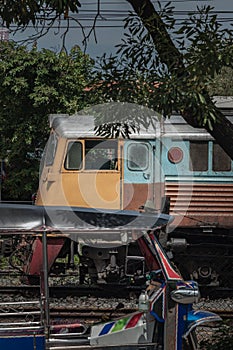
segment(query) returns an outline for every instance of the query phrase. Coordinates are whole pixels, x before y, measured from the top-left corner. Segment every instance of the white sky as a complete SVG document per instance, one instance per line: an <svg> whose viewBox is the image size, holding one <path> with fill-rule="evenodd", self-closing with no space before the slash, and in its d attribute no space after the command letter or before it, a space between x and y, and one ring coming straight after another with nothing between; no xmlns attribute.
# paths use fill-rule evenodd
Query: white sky
<svg viewBox="0 0 233 350"><path fill-rule="evenodd" d="M130 5L124 0L101 0L101 6L102 16L106 18L98 20L96 31L98 41L96 44L93 35L90 38L88 45L87 51L92 57L101 56L105 52L109 54L115 51L114 45L121 43L120 42L123 35L123 24L122 19L127 16L127 11L132 9ZM185 12L195 10L197 6L210 5L218 14L224 26L230 26L230 23L233 24L233 0L192 0L175 0L170 2L175 7L175 11L184 11ZM96 7L97 9L97 0L81 0L80 2L85 5L82 6L80 13L77 17L84 26L92 25ZM38 47L41 48L43 47L54 50L59 51L62 46L61 32L57 34L57 29L55 28L48 34L39 40L38 41ZM70 29L66 39L66 48L69 49L77 43L83 49L82 42L83 37L81 31L73 21L72 23L72 29ZM31 34L33 29L29 29L22 34L13 37L11 36L12 39L26 38L30 32ZM188 17L184 14L179 14L176 12L175 18L179 16L183 18ZM162 4L166 4L168 0L160 0ZM87 34L90 29L86 28L85 30ZM93 20L88 21L88 17ZM156 4L157 0L152 2ZM226 14L222 12L226 10Z"/></svg>

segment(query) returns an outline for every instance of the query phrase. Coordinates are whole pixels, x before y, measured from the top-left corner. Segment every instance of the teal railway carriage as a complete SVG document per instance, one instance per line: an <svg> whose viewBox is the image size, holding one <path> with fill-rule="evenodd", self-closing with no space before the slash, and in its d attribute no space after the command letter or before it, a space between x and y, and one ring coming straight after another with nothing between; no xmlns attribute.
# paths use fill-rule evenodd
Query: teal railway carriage
<svg viewBox="0 0 233 350"><path fill-rule="evenodd" d="M129 139L107 139L96 135L93 116L75 115L71 116L61 115L50 115L51 131L42 162L39 188L36 199L35 205L76 207L97 209L157 212L170 213L175 220L165 228L157 229L157 235L164 248L168 251L185 278L191 278L205 286L232 286L231 272L233 237L233 174L232 161L221 148L204 129L195 129L185 123L181 116L175 115L168 120L158 119L154 127L145 128L141 127L139 132L132 133ZM113 242L97 235L87 242L83 237L74 243L70 239L54 234L47 240L51 250L49 254L49 268L63 271L65 267L56 263L56 259L68 255L70 263L74 264L74 256L79 255L81 283L87 274L92 281L119 282L125 281L125 275L131 281L145 274L147 267L134 241L127 234L127 229L125 235L116 235ZM41 266L40 248L42 243L39 237L32 240L29 257L25 259L23 269L30 276L38 276ZM230 104L223 111L232 122L232 101L222 100ZM97 247L92 244L97 238L101 240Z"/></svg>

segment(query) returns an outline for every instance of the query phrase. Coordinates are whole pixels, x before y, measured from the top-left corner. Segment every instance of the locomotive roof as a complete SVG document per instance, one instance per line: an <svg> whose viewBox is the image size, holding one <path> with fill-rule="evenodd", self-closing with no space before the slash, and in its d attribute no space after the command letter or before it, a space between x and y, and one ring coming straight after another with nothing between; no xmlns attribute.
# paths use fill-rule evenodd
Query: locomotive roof
<svg viewBox="0 0 233 350"><path fill-rule="evenodd" d="M131 134L129 138L138 139L153 139L157 137L166 136L172 137L179 136L183 137L186 136L190 138L202 137L208 139L212 138L206 131L205 129L194 128L186 123L180 115L174 114L168 119L158 119L154 126L150 125L147 129L142 124L140 127L140 131ZM70 116L67 114L51 114L49 117L50 127L56 131L61 137L68 138L84 138L89 137L102 138L101 136L97 136L95 132L95 117L92 115L87 115L75 114ZM233 123L233 97L223 97L215 97L216 104L228 118Z"/></svg>
<svg viewBox="0 0 233 350"><path fill-rule="evenodd" d="M89 137L102 138L101 136L97 136L95 132L95 117L91 115L82 115L76 114L71 116L62 114L56 115L49 115L50 127L53 129L62 137L67 138L83 138ZM147 129L141 125L139 133L132 133L131 136L133 138L155 138L158 134L159 129L157 125L156 125L155 129L152 125Z"/></svg>

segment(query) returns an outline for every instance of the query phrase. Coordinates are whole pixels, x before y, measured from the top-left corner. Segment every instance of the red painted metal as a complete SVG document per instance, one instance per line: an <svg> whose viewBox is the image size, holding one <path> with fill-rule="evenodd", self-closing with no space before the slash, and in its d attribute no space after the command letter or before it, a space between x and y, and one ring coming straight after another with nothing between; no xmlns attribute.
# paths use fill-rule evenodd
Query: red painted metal
<svg viewBox="0 0 233 350"><path fill-rule="evenodd" d="M174 280L182 280L182 277L176 272L168 258L163 250L160 246L157 240L156 241L152 235L151 236L151 240L153 241L155 248L156 251L158 255L159 260L160 258L161 266L162 270L165 276L167 281Z"/></svg>
<svg viewBox="0 0 233 350"><path fill-rule="evenodd" d="M37 237L34 242L32 248L32 252L31 257L27 262L25 267L25 271L27 274L34 275L40 275L40 274L43 269L43 256L42 243L42 239L41 237ZM50 270L51 267L58 256L63 246L66 239L65 237L49 237L48 235L47 240L48 262L48 269Z"/></svg>
<svg viewBox="0 0 233 350"><path fill-rule="evenodd" d="M149 235L151 242L147 241L145 237L143 237L139 238L138 243L142 253L145 258L145 260L150 271L158 269L162 269L162 271L166 281L178 280L182 280L182 278L180 274L176 272L176 271L169 260L165 253L161 247L153 232L152 231ZM153 244L150 243L153 242Z"/></svg>
<svg viewBox="0 0 233 350"><path fill-rule="evenodd" d="M129 210L139 210L139 208L145 204L147 200L152 200L153 196L153 189L152 184L131 184L124 183L124 194L123 199L124 197L124 204L123 202L124 209Z"/></svg>
<svg viewBox="0 0 233 350"><path fill-rule="evenodd" d="M166 182L165 187L165 195L170 198L170 214L174 216L175 220L173 221L172 226L178 223L179 227L196 227L205 225L209 225L226 228L232 227L233 223L233 184L218 184L196 183L192 184L186 183L182 183Z"/></svg>
<svg viewBox="0 0 233 350"><path fill-rule="evenodd" d="M146 243L144 238L142 237L141 236L138 240L138 244L140 248L141 252L145 259L147 266L150 272L151 271L156 270L160 268L159 263L155 259L154 255L149 248L147 243Z"/></svg>

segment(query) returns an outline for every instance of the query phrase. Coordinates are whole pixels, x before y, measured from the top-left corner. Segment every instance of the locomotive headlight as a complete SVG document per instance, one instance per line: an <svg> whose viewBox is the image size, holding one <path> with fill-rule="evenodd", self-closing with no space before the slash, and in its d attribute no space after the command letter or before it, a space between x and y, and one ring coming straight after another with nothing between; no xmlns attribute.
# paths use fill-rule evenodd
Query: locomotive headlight
<svg viewBox="0 0 233 350"><path fill-rule="evenodd" d="M177 147L172 147L168 152L168 159L171 163L175 164L180 163L183 159L183 152L181 148Z"/></svg>

